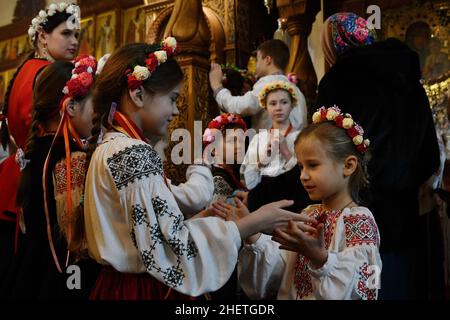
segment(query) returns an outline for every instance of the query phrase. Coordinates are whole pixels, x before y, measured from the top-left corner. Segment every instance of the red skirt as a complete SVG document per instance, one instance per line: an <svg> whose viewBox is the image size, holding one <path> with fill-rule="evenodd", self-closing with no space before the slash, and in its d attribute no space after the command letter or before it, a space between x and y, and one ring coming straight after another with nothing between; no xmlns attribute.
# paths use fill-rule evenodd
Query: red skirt
<svg viewBox="0 0 450 320"><path fill-rule="evenodd" d="M15 160L15 154L11 155L0 164L0 220L4 220L14 222L19 212L19 209L16 205L16 201L17 191L19 185L20 175L20 170Z"/></svg>
<svg viewBox="0 0 450 320"><path fill-rule="evenodd" d="M168 287L147 273L136 274L130 273L121 273L109 266L105 266L101 271L97 279L89 298L91 300L195 300L195 298L180 293Z"/></svg>

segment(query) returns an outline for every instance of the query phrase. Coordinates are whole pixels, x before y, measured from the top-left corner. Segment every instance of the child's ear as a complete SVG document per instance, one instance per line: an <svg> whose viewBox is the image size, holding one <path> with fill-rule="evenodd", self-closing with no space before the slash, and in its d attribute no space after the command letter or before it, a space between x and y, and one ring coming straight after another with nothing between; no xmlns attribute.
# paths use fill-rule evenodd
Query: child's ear
<svg viewBox="0 0 450 320"><path fill-rule="evenodd" d="M344 161L344 168L343 173L345 178L346 177L350 176L354 173L357 168L358 164L358 159L356 156L352 155L349 155Z"/></svg>
<svg viewBox="0 0 450 320"><path fill-rule="evenodd" d="M139 87L139 88L131 90L130 88L129 90L129 94L131 99L135 105L139 108L143 108L144 106L143 96L144 94L144 90L142 86Z"/></svg>
<svg viewBox="0 0 450 320"><path fill-rule="evenodd" d="M69 115L70 117L74 117L75 113L76 104L74 100L75 99L69 98L65 100L63 104L63 107Z"/></svg>
<svg viewBox="0 0 450 320"><path fill-rule="evenodd" d="M267 65L268 65L272 64L273 60L271 56L267 55L268 56L264 57L264 60Z"/></svg>

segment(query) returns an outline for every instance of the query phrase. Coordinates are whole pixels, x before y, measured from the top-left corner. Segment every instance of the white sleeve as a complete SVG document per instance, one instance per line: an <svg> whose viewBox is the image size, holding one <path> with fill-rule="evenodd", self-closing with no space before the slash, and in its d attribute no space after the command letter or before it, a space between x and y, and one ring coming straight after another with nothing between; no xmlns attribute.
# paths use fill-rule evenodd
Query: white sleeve
<svg viewBox="0 0 450 320"><path fill-rule="evenodd" d="M186 218L188 218L202 210L210 203L213 197L214 187L213 177L211 171L208 167L199 165L190 165L186 172L187 181L176 186L171 184L170 187L180 209Z"/></svg>
<svg viewBox="0 0 450 320"><path fill-rule="evenodd" d="M329 251L328 260L320 269L313 269L311 265L307 265L311 276L314 294L317 299L325 299L340 300L344 299L359 300L376 300L377 296L382 264L378 249L379 243L379 238L378 229L372 216L364 214L353 214L348 216L344 216L343 220L345 231L345 239L341 240L345 242L345 248L341 251Z"/></svg>
<svg viewBox="0 0 450 320"><path fill-rule="evenodd" d="M235 222L227 222L215 217L202 218L186 221L176 202L175 198L166 185L163 176L162 163L156 152L149 146L141 146L137 148L128 148L116 154L113 161L109 160L109 167L119 193L125 216L128 222L129 233L134 244L148 273L171 288L188 295L195 296L216 290L223 286L231 275L236 265L238 252L241 242L240 235ZM133 168L133 175L129 176L128 172L116 168L118 164L129 163L134 163L136 158L150 159L149 161Z"/></svg>
<svg viewBox="0 0 450 320"><path fill-rule="evenodd" d="M241 165L240 172L243 176L245 181L246 187L250 190L256 187L261 181L261 172L257 165L259 141L259 135L256 135L251 141L248 148L247 152Z"/></svg>
<svg viewBox="0 0 450 320"><path fill-rule="evenodd" d="M242 116L249 116L258 114L259 112L263 110L260 105L257 96L254 91L249 91L242 96L233 96L229 90L223 87L217 94L215 98L221 110L226 112L238 114Z"/></svg>
<svg viewBox="0 0 450 320"><path fill-rule="evenodd" d="M251 245L246 245L239 251L238 274L239 282L243 290L250 299L265 299L276 298L286 266L285 262L282 256L282 251L277 247L280 246L270 239L270 236L262 234L258 241Z"/></svg>

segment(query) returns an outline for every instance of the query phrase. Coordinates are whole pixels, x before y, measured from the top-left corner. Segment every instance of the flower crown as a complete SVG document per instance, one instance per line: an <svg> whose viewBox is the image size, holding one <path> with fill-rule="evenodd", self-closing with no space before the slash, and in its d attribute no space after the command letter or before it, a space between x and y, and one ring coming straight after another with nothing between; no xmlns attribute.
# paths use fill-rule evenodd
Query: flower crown
<svg viewBox="0 0 450 320"><path fill-rule="evenodd" d="M298 96L296 92L296 88L295 85L290 82L281 80L277 80L269 83L260 91L259 96L259 100L260 104L263 108L267 108L266 101L267 95L271 92L277 90L283 90L287 91L290 95L292 100L292 106L296 105L298 100Z"/></svg>
<svg viewBox="0 0 450 320"><path fill-rule="evenodd" d="M167 37L157 46L155 50L149 53L145 62L145 66L136 65L131 69L127 69L124 74L127 76L128 88L132 90L139 88L142 85L143 81L147 80L156 69L160 65L166 62L168 58L175 56L179 52L179 48L177 45L177 40L173 37Z"/></svg>
<svg viewBox="0 0 450 320"><path fill-rule="evenodd" d="M235 124L242 128L245 132L247 130L247 126L246 126L245 122L241 116L237 114L227 113L223 113L218 116L208 123L208 125L204 132L202 141L206 145L215 141L214 129L222 131L227 125L231 124Z"/></svg>
<svg viewBox="0 0 450 320"><path fill-rule="evenodd" d="M58 12L62 13L64 12L75 17L75 22L77 27L79 28L80 14L80 8L75 4L69 4L62 2L58 4L54 3L50 4L47 10L40 10L39 14L34 18L32 19L31 24L28 30L28 34L32 43L34 43L36 36L37 31L48 22L48 17L52 16Z"/></svg>
<svg viewBox="0 0 450 320"><path fill-rule="evenodd" d="M72 76L70 80L66 84L62 91L65 95L64 99L68 97L79 99L84 97L88 95L91 87L94 81L94 76L96 72L97 67L97 63L96 59L92 56L83 54L77 57L74 61L75 68L72 71Z"/></svg>
<svg viewBox="0 0 450 320"><path fill-rule="evenodd" d="M312 119L313 123L315 124L327 121L334 121L337 127L345 129L347 134L352 140L358 152L362 154L367 151L370 144L370 140L363 138L364 132L363 128L359 125L353 120L351 115L347 113L343 114L337 106L334 106L329 108L321 107L313 114Z"/></svg>

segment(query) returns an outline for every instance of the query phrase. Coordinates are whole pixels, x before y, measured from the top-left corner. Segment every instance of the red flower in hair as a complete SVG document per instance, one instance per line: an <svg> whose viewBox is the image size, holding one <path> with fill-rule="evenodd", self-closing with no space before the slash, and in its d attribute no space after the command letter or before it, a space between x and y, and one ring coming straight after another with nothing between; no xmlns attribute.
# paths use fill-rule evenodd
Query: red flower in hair
<svg viewBox="0 0 450 320"><path fill-rule="evenodd" d="M340 128L342 128L343 124L344 117L340 114L341 115L336 116L335 121L336 125Z"/></svg>
<svg viewBox="0 0 450 320"><path fill-rule="evenodd" d="M67 96L75 98L82 98L88 95L94 80L94 75L96 71L97 63L94 57L87 55L80 55L74 60L75 67L72 71L72 77L67 81L66 85L63 90L63 93Z"/></svg>
<svg viewBox="0 0 450 320"><path fill-rule="evenodd" d="M359 133L357 129L354 126L352 127L347 130L347 134L353 139L355 136L359 135Z"/></svg>
<svg viewBox="0 0 450 320"><path fill-rule="evenodd" d="M127 76L128 80L128 88L132 90L134 90L138 88L142 85L142 81L137 79L132 75L131 74Z"/></svg>
<svg viewBox="0 0 450 320"><path fill-rule="evenodd" d="M76 79L71 79L67 84L67 86L71 96L75 98L78 98L86 96L89 92L89 87L85 87L82 83L79 78L74 78Z"/></svg>
<svg viewBox="0 0 450 320"><path fill-rule="evenodd" d="M320 112L321 116L321 120L323 121L327 121L327 110L325 109L321 109Z"/></svg>
<svg viewBox="0 0 450 320"><path fill-rule="evenodd" d="M158 65L158 61L157 58L154 53L150 53L145 61L147 67L150 73L153 73Z"/></svg>
<svg viewBox="0 0 450 320"><path fill-rule="evenodd" d="M361 153L364 153L367 149L367 147L364 142L356 146L357 151Z"/></svg>
<svg viewBox="0 0 450 320"><path fill-rule="evenodd" d="M93 82L93 78L92 74L91 74L87 72L83 72L83 73L78 74L78 80L80 81L82 85L86 87L91 86Z"/></svg>

